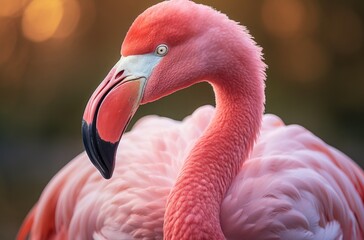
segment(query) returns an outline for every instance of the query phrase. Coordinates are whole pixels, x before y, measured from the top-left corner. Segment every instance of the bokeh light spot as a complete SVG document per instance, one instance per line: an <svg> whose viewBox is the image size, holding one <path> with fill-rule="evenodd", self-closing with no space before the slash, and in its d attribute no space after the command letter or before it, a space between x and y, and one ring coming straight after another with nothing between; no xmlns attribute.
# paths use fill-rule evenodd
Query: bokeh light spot
<svg viewBox="0 0 364 240"><path fill-rule="evenodd" d="M12 17L17 16L24 7L29 1L30 0L0 0L0 17Z"/></svg>
<svg viewBox="0 0 364 240"><path fill-rule="evenodd" d="M52 37L56 31L61 21L63 14L63 3L59 0L33 0L27 7L25 10L22 21L22 27L24 36L30 40L37 42L41 42L46 40Z"/></svg>
<svg viewBox="0 0 364 240"><path fill-rule="evenodd" d="M304 20L306 15L305 7L303 3L299 0L265 0L263 3L261 13L262 21L264 26L268 32L277 37L289 37L299 32L303 25Z"/></svg>
<svg viewBox="0 0 364 240"><path fill-rule="evenodd" d="M72 0L67 0L63 2L63 10L64 10L62 19L53 37L56 38L65 38L72 34L76 28L79 22L80 18L80 12L81 14L80 7L78 1Z"/></svg>

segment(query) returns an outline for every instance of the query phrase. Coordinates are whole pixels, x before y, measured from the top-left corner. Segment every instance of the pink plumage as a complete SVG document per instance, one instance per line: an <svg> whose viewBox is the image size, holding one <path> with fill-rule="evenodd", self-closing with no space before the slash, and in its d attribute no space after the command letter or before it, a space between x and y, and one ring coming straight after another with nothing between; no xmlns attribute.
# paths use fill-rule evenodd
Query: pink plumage
<svg viewBox="0 0 364 240"><path fill-rule="evenodd" d="M114 175L109 181L104 180L89 162L86 153L82 153L61 170L47 186L19 232L18 239L24 239L29 234L32 239L252 239L296 239L300 240L339 239L355 240L364 238L364 173L354 162L342 153L326 144L304 128L296 125L287 126L276 116L268 114L263 116L265 67L261 57L261 52L245 29L211 8L185 0L171 0L156 5L147 10L136 19L125 38L121 51L123 56L91 98L84 115L84 141L92 161L105 177L110 177L113 170L113 156L107 154L118 144L107 142L110 130L102 125L109 120L123 119L123 125L127 123L139 104L150 102L197 82L208 81L213 86L216 96L216 109L210 106L203 106L181 122L155 116L147 116L138 121L131 131L123 135L116 152ZM129 88L133 82L132 97L125 100L121 97ZM114 109L128 105L127 113ZM102 136L97 135L99 130L104 132Z"/></svg>

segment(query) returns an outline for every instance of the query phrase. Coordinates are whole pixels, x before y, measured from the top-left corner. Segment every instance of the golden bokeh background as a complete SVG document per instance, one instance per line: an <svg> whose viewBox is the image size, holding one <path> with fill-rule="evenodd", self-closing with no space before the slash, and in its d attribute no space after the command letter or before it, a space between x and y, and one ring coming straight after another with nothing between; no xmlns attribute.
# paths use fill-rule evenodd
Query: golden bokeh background
<svg viewBox="0 0 364 240"><path fill-rule="evenodd" d="M22 220L52 176L77 154L83 150L80 131L83 110L90 95L119 57L120 45L128 28L137 15L145 9L160 1L106 0L102 1L82 0L0 0L0 213L0 239L13 239ZM364 2L360 0L250 0L234 1L203 0L197 2L209 5L225 13L233 19L247 26L256 40L264 49L266 62L269 66L266 91L267 97L266 112L278 114L286 123L297 123L309 129L327 142L343 151L364 167ZM140 108L135 119L147 114L156 114L181 119L202 104L214 104L212 89L206 84L200 84Z"/></svg>

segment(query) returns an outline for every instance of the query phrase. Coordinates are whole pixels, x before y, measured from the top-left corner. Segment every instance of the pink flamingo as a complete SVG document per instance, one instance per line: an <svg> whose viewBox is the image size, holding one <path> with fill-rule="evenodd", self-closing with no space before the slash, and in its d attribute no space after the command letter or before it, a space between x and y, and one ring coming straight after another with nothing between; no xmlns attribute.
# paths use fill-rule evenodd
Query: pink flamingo
<svg viewBox="0 0 364 240"><path fill-rule="evenodd" d="M106 182L88 163L88 156L83 152L57 174L45 189L36 205L26 219L17 237L22 240L29 234L32 239L258 239L350 239L354 240L364 239L364 175L362 170L345 155L328 145L300 126L287 126L275 115L263 115L265 68L262 58L261 50L244 28L211 8L185 0L172 0L160 3L148 9L137 18L128 32L121 49L122 57L92 96L85 110L83 126L84 141L89 157L105 178L115 177ZM154 116L145 117L136 124L131 132L125 134L116 150L123 131L139 104L148 103L205 79L212 85L216 95L216 108L203 106L181 122ZM114 160L118 163L114 170Z"/></svg>

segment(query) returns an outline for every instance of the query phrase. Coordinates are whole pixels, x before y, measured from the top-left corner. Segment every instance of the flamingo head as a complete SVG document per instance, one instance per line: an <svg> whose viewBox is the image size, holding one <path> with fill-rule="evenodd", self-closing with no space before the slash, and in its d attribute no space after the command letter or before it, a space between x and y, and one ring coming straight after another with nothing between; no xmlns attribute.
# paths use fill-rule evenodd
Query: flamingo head
<svg viewBox="0 0 364 240"><path fill-rule="evenodd" d="M232 51L219 47L224 45L219 36L223 30L226 23L233 23L234 27L239 26L224 15L207 6L196 4L188 0L173 0L162 2L151 7L137 17L127 33L121 48L121 57L90 98L84 113L82 127L83 140L87 154L92 162L100 172L104 178L109 179L113 172L117 147L123 133L139 105L153 101L207 78L211 78L211 74L217 71L224 59L221 58L223 51ZM250 35L239 27L239 31L249 35L247 39L251 40Z"/></svg>

